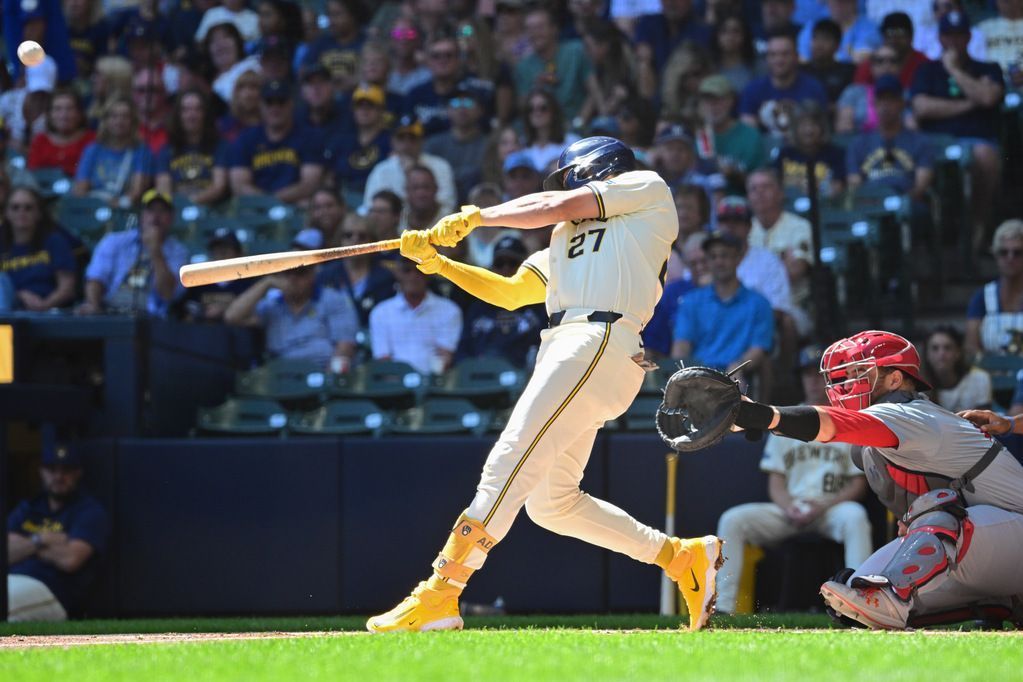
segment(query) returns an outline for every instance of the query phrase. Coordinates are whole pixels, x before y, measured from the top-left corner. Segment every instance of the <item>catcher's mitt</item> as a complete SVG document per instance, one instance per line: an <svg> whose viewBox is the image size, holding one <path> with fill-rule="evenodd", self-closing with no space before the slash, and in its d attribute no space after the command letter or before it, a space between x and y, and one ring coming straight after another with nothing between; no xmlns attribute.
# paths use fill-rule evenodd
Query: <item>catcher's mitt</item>
<svg viewBox="0 0 1023 682"><path fill-rule="evenodd" d="M694 366L680 369L671 376L664 390L664 396L656 416L656 424L659 435L669 447L682 452L698 450L715 444L728 433L737 416L741 401L741 392L737 381L721 371L705 367Z"/></svg>

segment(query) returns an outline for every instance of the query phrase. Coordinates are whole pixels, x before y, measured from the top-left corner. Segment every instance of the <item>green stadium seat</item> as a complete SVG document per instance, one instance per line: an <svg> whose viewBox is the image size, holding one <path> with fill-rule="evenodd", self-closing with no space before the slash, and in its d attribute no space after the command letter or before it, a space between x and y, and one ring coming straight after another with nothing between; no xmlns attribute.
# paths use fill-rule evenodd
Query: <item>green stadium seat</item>
<svg viewBox="0 0 1023 682"><path fill-rule="evenodd" d="M628 409L619 419L624 430L633 432L652 431L656 430L655 419L656 413L662 400L658 397L639 395Z"/></svg>
<svg viewBox="0 0 1023 682"><path fill-rule="evenodd" d="M488 413L478 408L466 400L458 398L445 398L440 397L430 399L421 406L415 407L395 415L394 421L386 430L387 434L406 435L417 435L430 434L434 435L475 434L483 433L487 430L489 419Z"/></svg>
<svg viewBox="0 0 1023 682"><path fill-rule="evenodd" d="M94 244L110 229L114 219L114 211L105 200L95 197L82 197L66 195L61 197L57 205L56 218L61 225L87 242Z"/></svg>
<svg viewBox="0 0 1023 682"><path fill-rule="evenodd" d="M233 435L281 435L287 425L288 420L286 411L277 401L260 398L229 398L225 403L211 408L200 408L198 414L197 429L203 433Z"/></svg>
<svg viewBox="0 0 1023 682"><path fill-rule="evenodd" d="M428 390L429 395L466 398L480 407L505 407L510 404L513 392L523 384L522 373L507 361L501 358L466 358L444 374L436 378Z"/></svg>
<svg viewBox="0 0 1023 682"><path fill-rule="evenodd" d="M73 179L68 177L61 168L45 168L32 171L30 172L39 189L40 193L44 199L49 199L62 196L66 194L70 191Z"/></svg>
<svg viewBox="0 0 1023 682"><path fill-rule="evenodd" d="M388 413L369 400L354 399L352 400L333 400L310 412L298 414L290 420L289 431L294 434L307 435L375 435L391 421Z"/></svg>
<svg viewBox="0 0 1023 682"><path fill-rule="evenodd" d="M318 364L307 360L287 359L275 359L260 367L240 373L236 376L235 391L238 395L268 398L287 404L317 402L325 393L328 379L323 367Z"/></svg>
<svg viewBox="0 0 1023 682"><path fill-rule="evenodd" d="M370 399L383 407L391 409L405 409L415 404L419 395L425 390L424 377L407 363L387 360L372 360L355 367L351 372L345 374L331 375L332 380L328 386L328 394L332 397L350 398L355 397Z"/></svg>
<svg viewBox="0 0 1023 682"><path fill-rule="evenodd" d="M993 391L997 393L1014 391L1017 385L1019 372L1023 371L1023 357L1009 354L984 354L978 358L975 364L978 368L985 370L991 375Z"/></svg>

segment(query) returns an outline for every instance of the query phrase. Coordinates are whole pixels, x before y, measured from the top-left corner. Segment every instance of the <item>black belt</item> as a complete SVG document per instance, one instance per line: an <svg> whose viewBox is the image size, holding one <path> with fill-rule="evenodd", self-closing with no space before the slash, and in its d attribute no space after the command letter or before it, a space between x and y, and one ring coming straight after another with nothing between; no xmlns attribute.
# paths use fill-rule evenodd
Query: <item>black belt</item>
<svg viewBox="0 0 1023 682"><path fill-rule="evenodd" d="M605 311L595 311L590 314L586 318L588 322L613 323L624 316L620 313ZM565 311L560 311L550 315L549 327L552 328L560 325L565 315Z"/></svg>

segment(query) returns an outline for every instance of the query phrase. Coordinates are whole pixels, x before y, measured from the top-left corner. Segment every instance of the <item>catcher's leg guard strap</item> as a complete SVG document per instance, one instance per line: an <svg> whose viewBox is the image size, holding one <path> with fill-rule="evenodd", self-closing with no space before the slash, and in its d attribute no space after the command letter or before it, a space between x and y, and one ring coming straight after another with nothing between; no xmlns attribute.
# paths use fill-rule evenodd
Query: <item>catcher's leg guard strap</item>
<svg viewBox="0 0 1023 682"><path fill-rule="evenodd" d="M853 586L890 586L897 597L907 603L915 591L936 577L948 571L961 530L962 525L960 519L944 510L934 510L919 515L909 527L907 534L892 558L879 575L859 576L853 579Z"/></svg>
<svg viewBox="0 0 1023 682"><path fill-rule="evenodd" d="M444 547L433 564L433 568L437 575L449 581L462 584L466 583L476 569L465 564L475 549L486 555L497 541L485 529L481 522L462 515L454 526Z"/></svg>

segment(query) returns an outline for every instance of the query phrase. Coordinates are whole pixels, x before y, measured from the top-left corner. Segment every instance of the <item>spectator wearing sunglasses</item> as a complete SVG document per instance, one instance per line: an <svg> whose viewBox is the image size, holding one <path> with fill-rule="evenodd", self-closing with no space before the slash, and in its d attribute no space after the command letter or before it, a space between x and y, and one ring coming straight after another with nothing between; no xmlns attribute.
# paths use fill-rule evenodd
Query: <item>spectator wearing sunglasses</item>
<svg viewBox="0 0 1023 682"><path fill-rule="evenodd" d="M483 109L476 91L467 88L457 90L448 102L448 116L451 126L449 130L427 139L424 146L426 152L445 159L451 165L454 175L459 203L466 203L470 189L482 180L482 170L480 161L484 156L488 142L482 128Z"/></svg>
<svg viewBox="0 0 1023 682"><path fill-rule="evenodd" d="M418 63L417 52L421 44L421 36L411 19L399 18L394 24L390 33L391 56L392 60L390 73L387 83L387 90L399 93L404 96L417 86L427 82L431 77L430 70Z"/></svg>
<svg viewBox="0 0 1023 682"><path fill-rule="evenodd" d="M897 74L903 88L909 88L918 67L928 59L924 54L913 47L914 26L910 18L905 12L894 12L885 16L880 27L883 44L894 51L894 60L893 65L897 70ZM858 65L853 79L855 83L868 85L873 84L875 79L871 62L866 60Z"/></svg>
<svg viewBox="0 0 1023 682"><path fill-rule="evenodd" d="M462 57L458 41L452 33L441 33L430 42L427 51L427 63L431 76L430 80L411 89L406 98L406 111L415 114L422 123L426 137L431 137L448 130L451 126L450 113L450 100L466 90L475 90L477 102L488 116L492 109L493 83L470 75Z"/></svg>
<svg viewBox="0 0 1023 682"><path fill-rule="evenodd" d="M978 352L997 354L1004 354L1013 339L1012 332L1023 329L1023 220L1012 219L1002 223L994 233L991 249L996 259L998 278L986 284L975 293L967 309L965 348L967 360L971 360Z"/></svg>
<svg viewBox="0 0 1023 682"><path fill-rule="evenodd" d="M370 311L381 301L394 296L395 278L390 270L373 253L336 260L321 266L318 280L320 284L339 290L351 300L359 319L360 327L368 327ZM347 214L337 232L339 246L351 246L375 241L381 238L374 232L372 222L355 214ZM331 195L327 190L320 190L313 198L314 212L317 202L326 202Z"/></svg>

